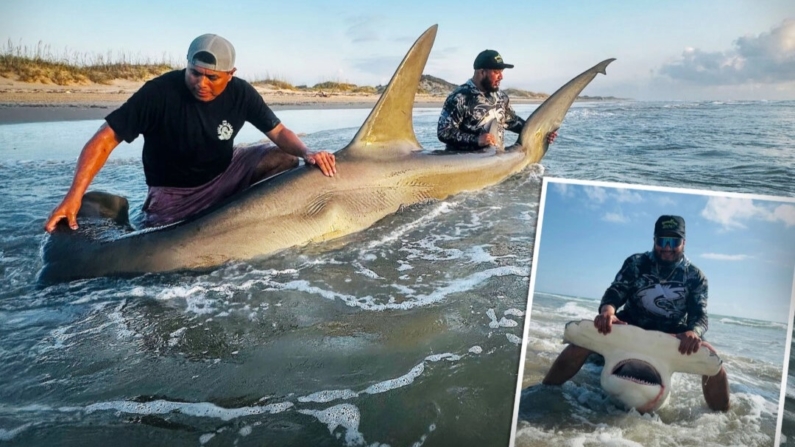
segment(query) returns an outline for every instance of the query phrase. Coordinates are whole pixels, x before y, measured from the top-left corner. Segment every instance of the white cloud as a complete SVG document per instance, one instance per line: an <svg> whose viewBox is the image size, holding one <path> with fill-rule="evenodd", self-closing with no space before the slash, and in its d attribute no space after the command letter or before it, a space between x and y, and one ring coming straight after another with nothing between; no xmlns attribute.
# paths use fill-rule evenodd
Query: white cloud
<svg viewBox="0 0 795 447"><path fill-rule="evenodd" d="M551 187L560 195L563 197L571 197L575 194L573 188L570 188L568 184L564 183L550 183Z"/></svg>
<svg viewBox="0 0 795 447"><path fill-rule="evenodd" d="M774 220L779 220L785 223L786 226L789 227L795 225L795 206L791 205L780 205L774 209L772 213Z"/></svg>
<svg viewBox="0 0 795 447"><path fill-rule="evenodd" d="M734 229L745 228L743 221L749 220L764 211L760 208L756 207L750 199L741 199L721 197L711 197L702 211L700 215L708 220L721 224L725 229Z"/></svg>
<svg viewBox="0 0 795 447"><path fill-rule="evenodd" d="M706 253L699 255L703 258L716 260L723 261L741 261L752 258L751 256L743 254L734 255L713 253Z"/></svg>
<svg viewBox="0 0 795 447"><path fill-rule="evenodd" d="M716 52L708 52L693 48L685 48L680 60L661 66L660 73L676 80L683 80L702 85L733 85L749 83L771 84L791 82L795 79L795 19L790 18L783 21L780 26L772 28L769 33L762 33L757 36L749 35L740 37L735 41L732 49Z"/></svg>
<svg viewBox="0 0 795 447"><path fill-rule="evenodd" d="M605 189L600 187L590 186L585 186L584 190L589 199L598 203L604 203L607 198L607 193Z"/></svg>
<svg viewBox="0 0 795 447"><path fill-rule="evenodd" d="M628 220L624 215L619 212L620 213L613 213L607 212L609 213L605 213L602 217L602 220L609 222L618 223L624 223L628 221Z"/></svg>
<svg viewBox="0 0 795 447"><path fill-rule="evenodd" d="M745 222L755 219L765 220L771 222L782 222L788 227L795 225L795 205L783 204L771 209L760 204L756 204L750 199L743 199L720 197L711 197L702 211L700 215L708 220L719 223L726 229L737 229L746 228Z"/></svg>
<svg viewBox="0 0 795 447"><path fill-rule="evenodd" d="M616 198L619 203L623 202L628 203L638 203L643 201L642 196L637 192L631 191L627 189L617 189L615 195Z"/></svg>

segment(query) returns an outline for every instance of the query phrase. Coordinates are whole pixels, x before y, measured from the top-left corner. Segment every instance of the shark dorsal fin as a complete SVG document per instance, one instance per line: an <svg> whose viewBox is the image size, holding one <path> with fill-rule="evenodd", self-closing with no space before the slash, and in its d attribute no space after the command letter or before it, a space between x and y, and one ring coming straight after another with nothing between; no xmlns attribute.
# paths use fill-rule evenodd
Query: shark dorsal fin
<svg viewBox="0 0 795 447"><path fill-rule="evenodd" d="M366 120L353 139L346 147L337 153L339 157L391 158L422 149L415 136L412 120L412 113L415 97L424 68L435 39L438 25L434 25L424 32L417 40L404 58L391 79L384 92Z"/></svg>

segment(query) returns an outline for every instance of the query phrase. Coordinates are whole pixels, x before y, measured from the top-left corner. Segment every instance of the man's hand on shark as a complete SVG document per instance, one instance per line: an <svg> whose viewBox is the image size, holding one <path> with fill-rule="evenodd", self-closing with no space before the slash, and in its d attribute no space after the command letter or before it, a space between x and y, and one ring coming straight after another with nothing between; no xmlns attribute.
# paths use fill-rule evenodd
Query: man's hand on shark
<svg viewBox="0 0 795 447"><path fill-rule="evenodd" d="M697 352L702 342L699 336L695 332L691 331L687 331L676 335L676 336L680 341L679 351L681 354L685 354L689 355Z"/></svg>
<svg viewBox="0 0 795 447"><path fill-rule="evenodd" d="M335 156L331 153L324 151L314 153L308 152L305 157L306 164L317 166L325 176L333 177L336 172L336 165Z"/></svg>
<svg viewBox="0 0 795 447"><path fill-rule="evenodd" d="M598 315L594 319L594 325L597 329L599 333L606 335L610 333L612 328L612 324L628 324L615 316L615 309L609 305L605 305L603 311Z"/></svg>
<svg viewBox="0 0 795 447"><path fill-rule="evenodd" d="M482 147L484 147L493 146L497 144L497 141L495 137L490 133L482 133L478 138L478 145Z"/></svg>
<svg viewBox="0 0 795 447"><path fill-rule="evenodd" d="M496 145L497 141L495 137L490 133L482 133L478 138L478 145L482 147L486 147ZM553 131L547 135L546 140L548 144L552 144L558 136L557 131Z"/></svg>

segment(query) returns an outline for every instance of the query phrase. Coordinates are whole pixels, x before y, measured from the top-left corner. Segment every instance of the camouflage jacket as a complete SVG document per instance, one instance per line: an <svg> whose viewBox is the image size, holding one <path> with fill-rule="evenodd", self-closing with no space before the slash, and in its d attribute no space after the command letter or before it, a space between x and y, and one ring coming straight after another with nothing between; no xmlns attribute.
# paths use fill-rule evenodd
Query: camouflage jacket
<svg viewBox="0 0 795 447"><path fill-rule="evenodd" d="M708 297L708 282L702 271L685 257L672 267L659 266L652 251L633 255L626 259L612 284L603 295L599 310L608 303L616 309L625 306L617 313L618 318L631 324L650 330L656 330L669 333L676 333L692 330L701 337L708 329L707 303Z"/></svg>
<svg viewBox="0 0 795 447"><path fill-rule="evenodd" d="M438 122L437 133L439 140L446 144L446 150L463 150L468 151L480 149L477 140L480 135L488 132L491 122L496 119L501 124L498 138L502 144L504 129L519 133L524 125L524 119L517 117L510 105L508 95L501 91L490 93L485 93L478 89L471 79L464 84L455 89L448 97L445 102Z"/></svg>

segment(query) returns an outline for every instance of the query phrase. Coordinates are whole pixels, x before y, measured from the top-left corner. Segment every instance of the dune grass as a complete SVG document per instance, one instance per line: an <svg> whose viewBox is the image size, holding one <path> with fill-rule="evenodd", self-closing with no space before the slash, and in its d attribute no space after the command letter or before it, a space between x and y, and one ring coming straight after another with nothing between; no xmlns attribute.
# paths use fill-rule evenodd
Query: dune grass
<svg viewBox="0 0 795 447"><path fill-rule="evenodd" d="M159 62L141 56L135 57L125 53L114 54L110 52L104 54L71 52L66 49L60 56L53 53L51 47L40 42L34 47L16 45L9 39L5 47L0 49L0 76L24 82L63 85L85 85L94 83L107 84L116 79L136 81L143 81L179 67L164 56Z"/></svg>
<svg viewBox="0 0 795 447"><path fill-rule="evenodd" d="M355 84L348 83L336 81L326 81L319 83L315 84L312 88L314 90L320 90L332 92L350 92L355 89L359 87Z"/></svg>
<svg viewBox="0 0 795 447"><path fill-rule="evenodd" d="M520 89L514 88L508 88L503 90L505 93L511 97L527 99L545 99L550 95L543 93L539 93Z"/></svg>
<svg viewBox="0 0 795 447"><path fill-rule="evenodd" d="M177 63L164 56L159 60L141 56L132 56L127 53L114 53L110 51L105 54L76 52L66 49L60 54L55 54L50 46L39 41L36 46L29 47L20 43L14 44L10 38L4 46L0 47L0 77L31 83L52 84L64 86L75 85L109 84L114 80L145 81L168 71L186 67L184 62ZM296 86L283 77L267 74L248 81L255 86L266 86L280 90L316 92L320 96L339 94L382 94L384 86L361 86L338 79L320 82L310 87L305 85ZM422 83L418 88L419 94L447 95L455 86L443 80L425 75Z"/></svg>
<svg viewBox="0 0 795 447"><path fill-rule="evenodd" d="M249 81L252 85L257 86L269 86L273 88L284 90L296 90L296 87L285 78L280 76L273 76L268 73L263 77L255 77L253 80Z"/></svg>
<svg viewBox="0 0 795 447"><path fill-rule="evenodd" d="M328 81L320 82L312 86L302 85L295 86L284 78L267 74L263 77L259 77L255 78L249 82L253 85L258 86L268 86L276 89L297 91L314 92L326 94L343 93L353 93L376 94L380 93L375 87L369 86L360 86L355 84L338 81Z"/></svg>

